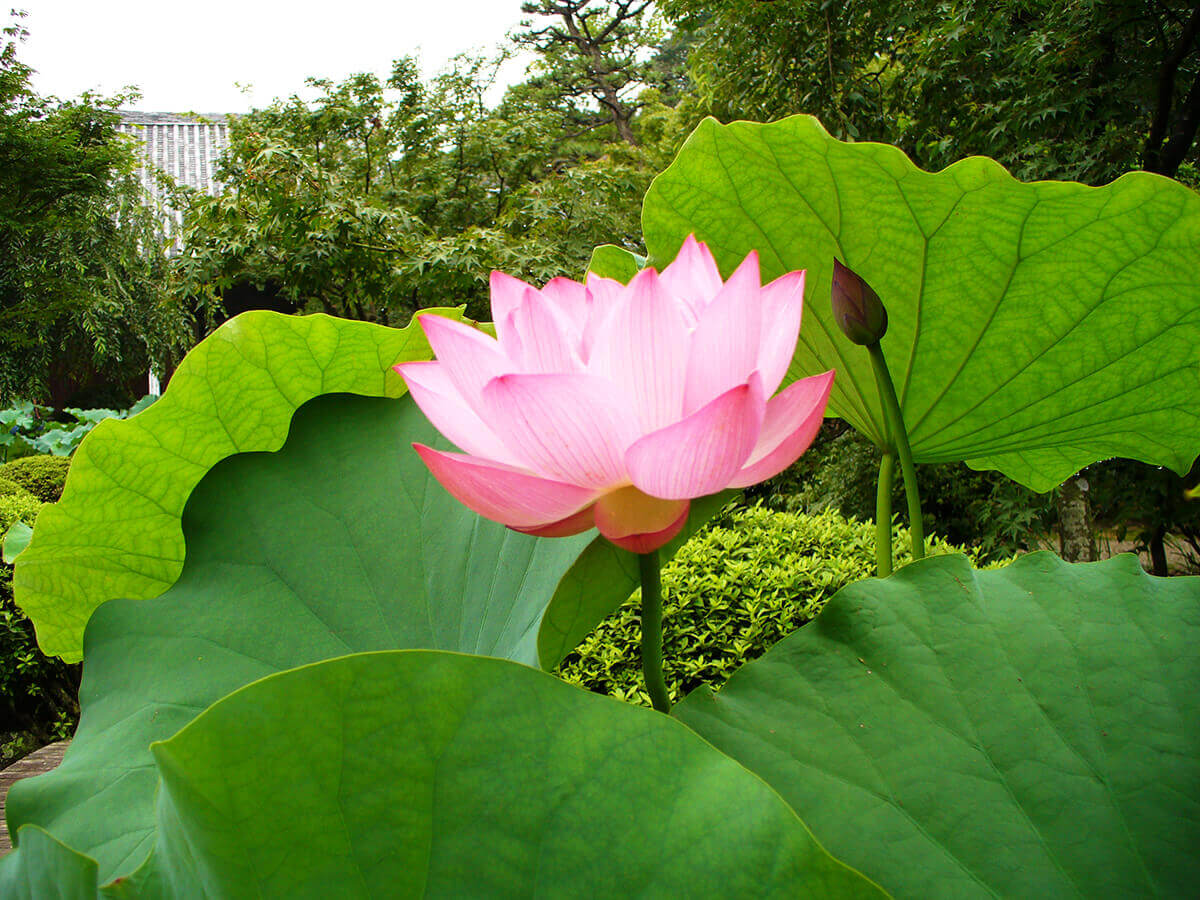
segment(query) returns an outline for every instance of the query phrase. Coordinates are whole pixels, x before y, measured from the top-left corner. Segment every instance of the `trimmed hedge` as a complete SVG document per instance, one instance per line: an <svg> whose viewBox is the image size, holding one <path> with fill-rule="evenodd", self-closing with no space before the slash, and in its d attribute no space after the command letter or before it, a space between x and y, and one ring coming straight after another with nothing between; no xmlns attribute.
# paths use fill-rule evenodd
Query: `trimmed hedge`
<svg viewBox="0 0 1200 900"><path fill-rule="evenodd" d="M1057 523L1056 490L1040 495L993 471L974 471L962 463L917 465L926 532L944 535L949 541L977 546L983 561L1010 559L1017 552L1038 549L1043 535L1053 531ZM775 510L814 514L828 508L862 520L874 520L880 452L871 442L840 420L827 420L812 447L789 469L767 482L747 489L747 496ZM901 474L897 473L891 506L901 520L907 522L907 512Z"/></svg>
<svg viewBox="0 0 1200 900"><path fill-rule="evenodd" d="M733 510L689 541L663 570L664 608L664 670L673 702L703 683L718 689L739 666L761 655L776 642L813 618L840 587L875 574L874 524L845 518L831 509L811 516L756 507ZM649 699L643 690L639 643L640 590L605 621L560 665L559 677L590 690L649 706ZM907 529L895 529L896 567L911 560L911 543ZM933 538L930 542L931 555L965 551L978 564L978 554Z"/></svg>
<svg viewBox="0 0 1200 900"><path fill-rule="evenodd" d="M70 463L69 458L41 455L20 458L0 467L0 478L17 483L44 502L57 502L61 495Z"/></svg>

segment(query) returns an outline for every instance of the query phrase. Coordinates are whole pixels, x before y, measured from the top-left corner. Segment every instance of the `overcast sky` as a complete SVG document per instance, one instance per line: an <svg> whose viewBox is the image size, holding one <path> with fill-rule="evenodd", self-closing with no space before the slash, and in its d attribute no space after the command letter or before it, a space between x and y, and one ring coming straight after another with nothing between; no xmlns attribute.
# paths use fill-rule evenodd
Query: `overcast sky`
<svg viewBox="0 0 1200 900"><path fill-rule="evenodd" d="M33 82L39 93L70 97L92 88L109 94L131 83L141 89L144 98L135 108L146 111L239 112L300 91L307 75L339 79L362 70L388 75L392 59L410 53L419 55L424 75L433 75L458 51L492 50L521 19L520 0L333 0L329 2L264 0L12 0L3 7L16 6L30 13L23 21L30 34L18 58L38 71ZM502 75L511 82L521 79L524 63L514 63ZM252 86L245 94L234 83Z"/></svg>

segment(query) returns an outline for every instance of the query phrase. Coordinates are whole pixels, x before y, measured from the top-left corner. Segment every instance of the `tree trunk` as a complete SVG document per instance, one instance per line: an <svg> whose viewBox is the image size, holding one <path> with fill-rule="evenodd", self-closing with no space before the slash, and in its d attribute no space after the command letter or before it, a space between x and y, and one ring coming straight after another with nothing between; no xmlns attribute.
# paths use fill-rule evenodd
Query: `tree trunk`
<svg viewBox="0 0 1200 900"><path fill-rule="evenodd" d="M1057 502L1060 532L1060 549L1062 558L1069 562L1082 562L1095 561L1097 557L1096 548L1092 533L1089 508L1086 492L1088 487L1086 479L1078 475L1070 478L1062 485Z"/></svg>
<svg viewBox="0 0 1200 900"><path fill-rule="evenodd" d="M1160 577L1168 577L1167 561L1165 549L1165 526L1160 524L1151 535L1149 542L1149 548L1152 564L1153 574Z"/></svg>
<svg viewBox="0 0 1200 900"><path fill-rule="evenodd" d="M1183 111L1172 128L1171 116L1175 103L1176 79L1179 68L1189 53L1200 32L1200 6L1197 6L1183 29L1178 43L1164 58L1158 74L1156 106L1144 147L1142 165L1145 170L1169 176L1173 176L1193 143L1200 114L1200 74L1185 100Z"/></svg>

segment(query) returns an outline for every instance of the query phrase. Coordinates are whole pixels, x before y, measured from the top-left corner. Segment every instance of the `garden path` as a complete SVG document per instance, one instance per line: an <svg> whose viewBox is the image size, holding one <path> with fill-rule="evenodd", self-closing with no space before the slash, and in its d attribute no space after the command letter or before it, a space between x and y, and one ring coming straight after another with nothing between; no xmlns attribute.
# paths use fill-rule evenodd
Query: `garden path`
<svg viewBox="0 0 1200 900"><path fill-rule="evenodd" d="M53 770L61 761L69 742L63 741L52 744L32 753L0 771L0 857L12 849L5 818L5 809L8 790L16 781Z"/></svg>

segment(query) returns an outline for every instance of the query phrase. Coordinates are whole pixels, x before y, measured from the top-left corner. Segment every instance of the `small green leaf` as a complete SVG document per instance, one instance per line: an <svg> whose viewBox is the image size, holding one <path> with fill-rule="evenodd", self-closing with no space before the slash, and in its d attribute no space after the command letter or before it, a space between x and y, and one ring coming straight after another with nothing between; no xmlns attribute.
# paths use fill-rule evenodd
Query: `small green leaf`
<svg viewBox="0 0 1200 900"><path fill-rule="evenodd" d="M676 717L769 782L804 818L825 848L902 898L1022 897L1183 897L1193 895L1200 876L1200 678L1200 578L1152 579L1130 554L1094 564L1068 565L1050 553L1035 553L997 570L975 571L961 555L932 558L911 564L885 580L869 579L839 591L819 617L737 672L719 694L697 690L674 709Z"/></svg>
<svg viewBox="0 0 1200 900"><path fill-rule="evenodd" d="M602 245L594 249L587 271L601 276L615 279L626 284L642 268L646 265L646 259L615 245Z"/></svg>
<svg viewBox="0 0 1200 900"><path fill-rule="evenodd" d="M9 528L3 537L2 559L5 564L12 565L16 559L29 544L33 531L29 525L22 521L16 521Z"/></svg>

